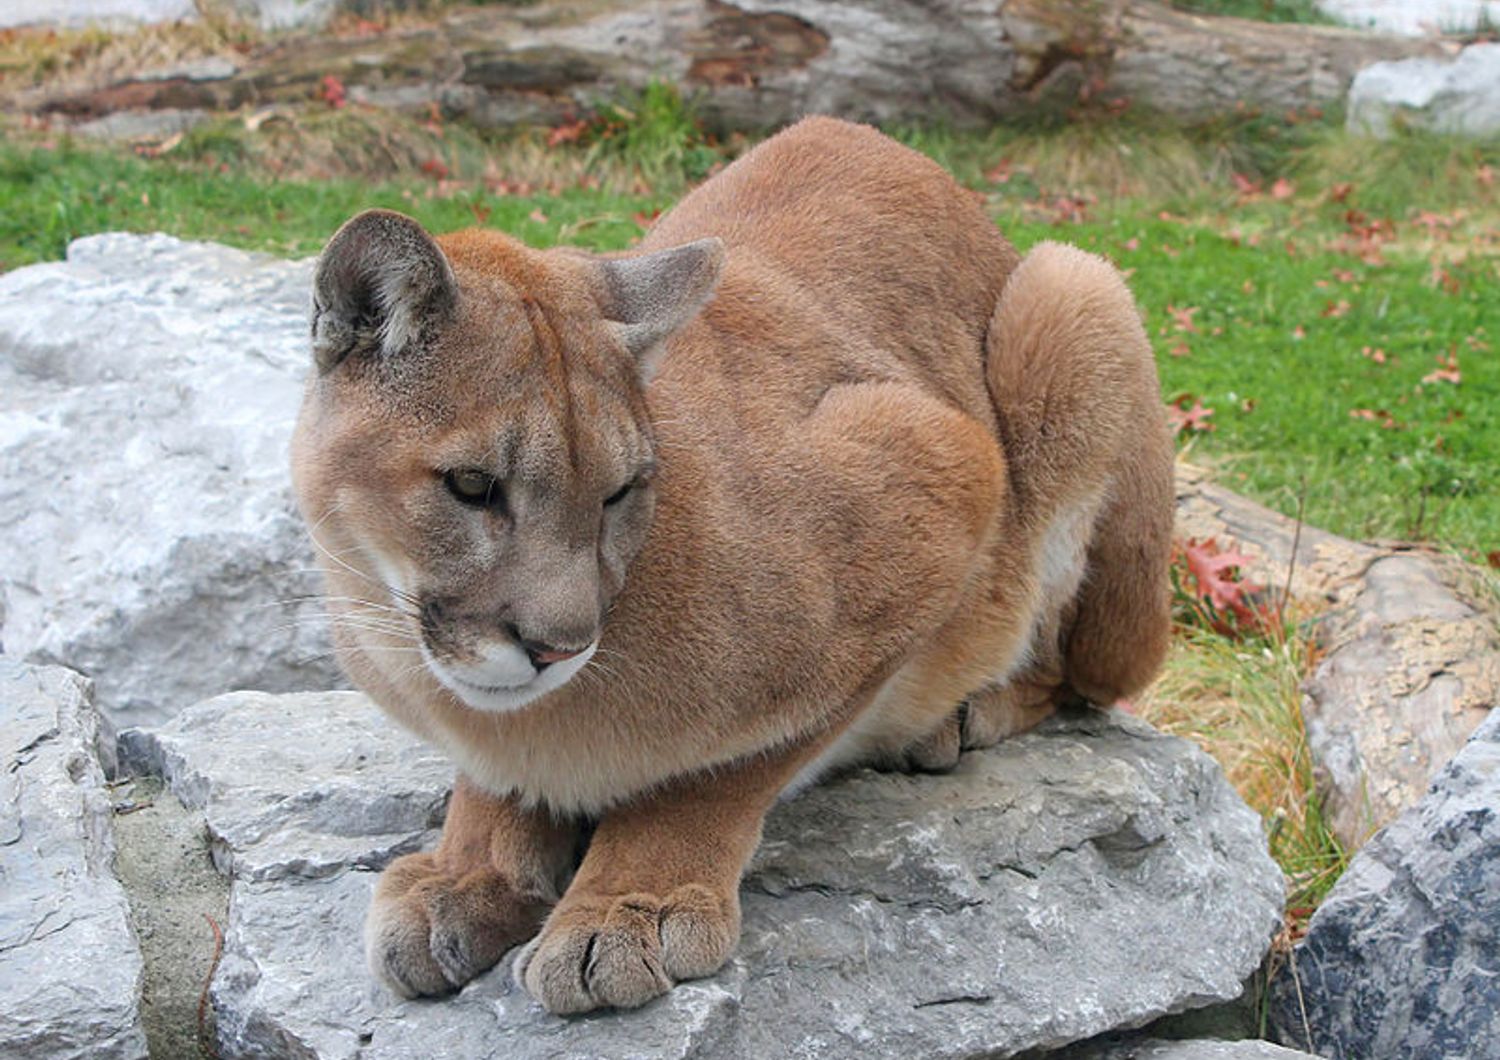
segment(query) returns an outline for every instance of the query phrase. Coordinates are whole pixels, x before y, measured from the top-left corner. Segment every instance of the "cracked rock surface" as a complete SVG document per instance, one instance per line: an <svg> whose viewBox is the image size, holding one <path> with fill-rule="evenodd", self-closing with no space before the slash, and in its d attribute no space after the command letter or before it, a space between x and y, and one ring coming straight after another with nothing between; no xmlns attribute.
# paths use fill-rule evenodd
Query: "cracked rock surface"
<svg viewBox="0 0 1500 1060"><path fill-rule="evenodd" d="M0 640L8 654L39 663L60 663L95 678L98 706L117 725L158 722L199 699L236 687L286 691L343 686L317 615L323 605L303 597L316 583L293 573L311 566L312 551L291 499L286 454L308 360L307 307L311 262L286 262L225 247L154 236L107 234L74 241L66 259L0 275L0 556Z"/></svg>
<svg viewBox="0 0 1500 1060"><path fill-rule="evenodd" d="M1500 799L1500 714L1492 713L1453 760L1435 778L1427 796L1364 846L1315 914L1290 966L1274 982L1270 1016L1282 1040L1332 1056L1453 1060L1500 1055Z"/></svg>
<svg viewBox="0 0 1500 1060"><path fill-rule="evenodd" d="M113 875L112 809L94 746L97 724L86 679L59 667L39 668L0 658L0 886L0 1056L40 1060L71 1058L131 1060L147 1055L139 1008L142 968L123 890Z"/></svg>
<svg viewBox="0 0 1500 1060"><path fill-rule="evenodd" d="M296 696L226 696L198 705L158 732L125 733L126 761L163 772L184 800L204 806L222 865L235 873L226 948L212 990L223 1057L543 1057L982 1056L1057 1046L1238 995L1280 922L1283 884L1266 851L1259 823L1204 754L1123 714L1089 712L1056 719L1035 733L965 758L951 776L917 777L860 772L810 790L775 810L743 889L744 931L740 948L719 975L684 985L639 1011L564 1019L547 1015L511 982L506 962L451 999L403 1002L374 985L364 967L361 928L376 872L396 853L429 843L451 774L444 761L395 729L359 694L326 693Z"/></svg>

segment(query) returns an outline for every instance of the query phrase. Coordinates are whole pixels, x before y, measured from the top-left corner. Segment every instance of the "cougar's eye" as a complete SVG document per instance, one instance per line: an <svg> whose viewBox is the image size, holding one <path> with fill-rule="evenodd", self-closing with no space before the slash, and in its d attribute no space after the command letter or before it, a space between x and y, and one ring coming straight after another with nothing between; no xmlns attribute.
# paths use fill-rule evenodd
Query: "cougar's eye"
<svg viewBox="0 0 1500 1060"><path fill-rule="evenodd" d="M631 480L604 500L604 507L611 507L617 504L624 499L638 484L638 480Z"/></svg>
<svg viewBox="0 0 1500 1060"><path fill-rule="evenodd" d="M498 481L493 475L479 469L457 469L444 472L444 485L454 497L466 505L477 507L494 507L504 502Z"/></svg>

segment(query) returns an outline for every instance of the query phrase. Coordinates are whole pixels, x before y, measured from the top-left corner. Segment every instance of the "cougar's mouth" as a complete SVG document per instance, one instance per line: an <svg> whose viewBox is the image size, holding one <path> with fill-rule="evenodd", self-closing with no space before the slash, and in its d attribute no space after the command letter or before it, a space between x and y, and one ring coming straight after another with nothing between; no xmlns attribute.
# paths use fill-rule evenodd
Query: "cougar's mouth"
<svg viewBox="0 0 1500 1060"><path fill-rule="evenodd" d="M528 661L519 664L507 654L492 662L509 668L516 676L512 679L496 679L487 675L467 674L435 657L424 643L422 651L429 670L447 689L467 707L484 712L498 713L519 710L564 685L584 667L597 649L596 641L583 650L537 667ZM526 653L516 652L523 660Z"/></svg>

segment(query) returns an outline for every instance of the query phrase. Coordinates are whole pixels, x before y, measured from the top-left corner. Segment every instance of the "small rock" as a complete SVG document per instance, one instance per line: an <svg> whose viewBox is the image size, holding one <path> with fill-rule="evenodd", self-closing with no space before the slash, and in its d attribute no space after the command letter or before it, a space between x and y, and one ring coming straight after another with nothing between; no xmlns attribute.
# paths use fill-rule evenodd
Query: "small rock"
<svg viewBox="0 0 1500 1060"><path fill-rule="evenodd" d="M1387 138L1399 124L1444 133L1479 138L1500 134L1500 44L1482 43L1468 46L1453 60L1417 58L1371 64L1357 74L1349 90L1347 126L1351 131Z"/></svg>
<svg viewBox="0 0 1500 1060"><path fill-rule="evenodd" d="M85 1057L107 1060L145 1058L146 1044L139 1008L143 964L130 923L127 899L112 873L114 857L111 803L94 749L98 729L86 679L60 668L37 668L0 658L0 750L4 756L0 780L0 991L6 1013L0 1020L0 1055L37 1060Z"/></svg>
<svg viewBox="0 0 1500 1060"><path fill-rule="evenodd" d="M1238 995L1280 922L1283 889L1255 817L1204 754L1125 715L1089 713L1054 720L1037 732L964 760L952 776L920 778L860 771L778 807L743 887L744 933L737 954L717 976L680 986L643 1010L567 1020L549 1016L513 985L503 965L445 1001L401 1002L374 985L364 966L361 928L377 869L397 852L429 843L449 769L354 693L316 696L225 696L191 709L157 732L122 734L124 761L161 768L183 800L203 805L234 879L225 954L212 990L224 1058L296 1053L310 1057L467 1057L877 1055L977 1056L1066 1043Z"/></svg>
<svg viewBox="0 0 1500 1060"><path fill-rule="evenodd" d="M1365 845L1322 904L1290 963L1272 986L1271 1016L1281 1041L1338 1057L1378 1057L1384 1060L1448 1060L1500 1056L1500 876L1500 713L1492 713L1448 766L1439 773L1425 798Z"/></svg>
<svg viewBox="0 0 1500 1060"><path fill-rule="evenodd" d="M224 247L153 236L110 234L75 241L66 261L23 268L0 276L0 556L0 638L7 653L35 662L65 664L95 678L98 706L116 725L156 722L207 696L246 686L277 692L344 685L332 658L312 575L313 551L290 494L286 452L308 364L307 309L311 262L285 262Z"/></svg>

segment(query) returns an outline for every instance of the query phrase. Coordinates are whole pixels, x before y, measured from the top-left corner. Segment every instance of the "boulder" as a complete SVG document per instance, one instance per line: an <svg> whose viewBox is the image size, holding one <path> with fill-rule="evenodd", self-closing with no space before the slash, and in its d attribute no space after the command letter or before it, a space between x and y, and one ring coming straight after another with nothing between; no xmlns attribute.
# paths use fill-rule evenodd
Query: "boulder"
<svg viewBox="0 0 1500 1060"><path fill-rule="evenodd" d="M1358 72L1349 88L1346 124L1351 131L1386 138L1403 125L1435 132L1479 138L1500 135L1500 43L1477 43L1464 48L1455 59L1417 58L1375 63Z"/></svg>
<svg viewBox="0 0 1500 1060"><path fill-rule="evenodd" d="M1500 3L1495 0L1316 0L1316 5L1323 14L1347 26L1406 36L1427 36L1437 34L1465 34L1486 25L1493 26L1500 22Z"/></svg>
<svg viewBox="0 0 1500 1060"><path fill-rule="evenodd" d="M86 679L60 668L36 668L0 657L0 869L0 993L6 1014L0 1021L0 1055L35 1060L87 1057L103 1060L134 1060L147 1056L139 1005L143 966L131 925L126 896L113 875L112 807L95 749L97 724Z"/></svg>
<svg viewBox="0 0 1500 1060"><path fill-rule="evenodd" d="M451 767L395 729L359 694L226 696L192 707L158 730L122 733L123 758L135 769L159 771L186 802L204 806L219 863L235 874L224 956L211 988L223 1058L294 1054L309 1057L552 1056L990 1055L1057 1046L1239 995L1281 921L1282 884L1255 816L1230 789L1217 766L1194 747L1119 713L1086 712L1055 719L1036 732L965 759L948 777L913 777L861 771L808 791L776 809L743 887L744 931L741 946L724 970L637 1011L573 1019L550 1017L513 985L504 963L452 999L403 1002L374 985L364 967L361 926L377 870L395 854L431 842Z"/></svg>
<svg viewBox="0 0 1500 1060"><path fill-rule="evenodd" d="M198 12L194 0L0 0L0 28L31 26L81 27L90 26L123 27L138 24L157 24L196 18Z"/></svg>
<svg viewBox="0 0 1500 1060"><path fill-rule="evenodd" d="M297 690L341 685L315 598L312 549L289 492L286 449L309 359L306 328L311 265L163 237L110 234L75 241L65 260L0 275L0 556L0 641L7 653L41 663L62 663L95 678L98 706L111 722L160 721L192 702L231 689Z"/></svg>
<svg viewBox="0 0 1500 1060"><path fill-rule="evenodd" d="M1270 1013L1281 1041L1338 1057L1438 1060L1500 1056L1500 852L1500 713L1492 713L1433 782L1427 796L1361 849L1314 916L1306 936L1273 984Z"/></svg>

